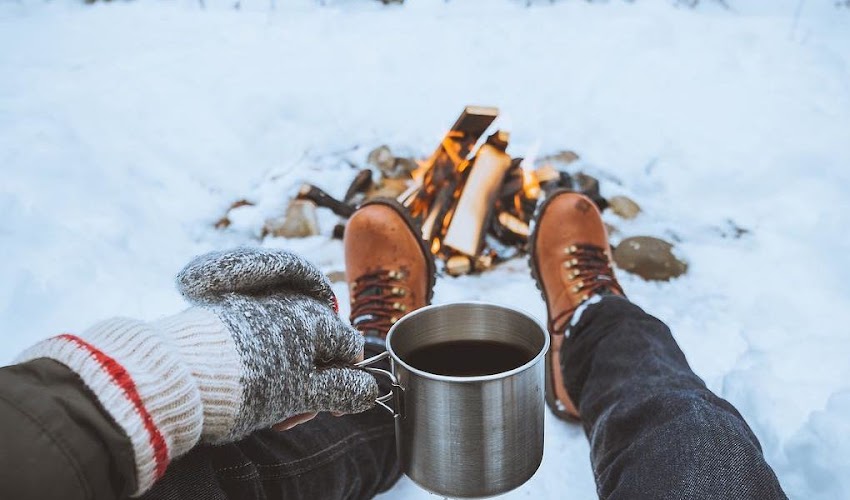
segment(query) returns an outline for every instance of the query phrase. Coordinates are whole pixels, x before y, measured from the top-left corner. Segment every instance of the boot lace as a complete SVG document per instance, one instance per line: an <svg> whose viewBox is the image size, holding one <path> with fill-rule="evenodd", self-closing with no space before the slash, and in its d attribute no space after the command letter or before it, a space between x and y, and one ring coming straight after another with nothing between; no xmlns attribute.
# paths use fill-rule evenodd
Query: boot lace
<svg viewBox="0 0 850 500"><path fill-rule="evenodd" d="M601 247L590 244L575 244L568 247L564 250L566 258L563 264L567 271L565 284L568 288L568 292L578 296L579 300L575 307L564 311L555 317L550 324L551 331L559 332L572 317L579 305L594 295L602 295L615 294L624 295L622 288L616 279L608 256Z"/></svg>
<svg viewBox="0 0 850 500"><path fill-rule="evenodd" d="M397 270L379 270L362 275L355 279L350 288L352 298L351 324L365 335L385 337L389 329L406 312L407 308L399 299L409 295L410 291L403 281L406 277L406 272Z"/></svg>

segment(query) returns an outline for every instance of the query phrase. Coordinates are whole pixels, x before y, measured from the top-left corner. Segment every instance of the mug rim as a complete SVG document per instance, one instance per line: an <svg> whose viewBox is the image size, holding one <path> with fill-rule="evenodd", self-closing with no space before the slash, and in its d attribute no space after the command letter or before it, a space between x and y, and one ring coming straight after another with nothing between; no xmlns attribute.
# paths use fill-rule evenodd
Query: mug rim
<svg viewBox="0 0 850 500"><path fill-rule="evenodd" d="M413 311L404 316L390 328L385 341L386 349L394 363L399 363L408 371L425 378L440 381L464 383L471 383L500 380L524 371L535 365L540 359L545 357L550 347L550 336L540 321L524 310L510 306L484 301L462 301L440 304L432 304ZM494 307L507 310L521 315L532 321L543 334L544 342L542 349L529 361L513 369L495 374L471 376L453 376L436 374L413 367L398 356L392 347L391 339L398 326L418 315L434 309L464 305L472 305Z"/></svg>

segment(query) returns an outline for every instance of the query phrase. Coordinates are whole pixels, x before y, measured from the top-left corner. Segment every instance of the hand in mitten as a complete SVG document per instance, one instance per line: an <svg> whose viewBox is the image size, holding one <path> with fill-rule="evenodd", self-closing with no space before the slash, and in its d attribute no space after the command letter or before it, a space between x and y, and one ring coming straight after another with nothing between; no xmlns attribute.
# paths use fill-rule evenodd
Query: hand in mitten
<svg viewBox="0 0 850 500"><path fill-rule="evenodd" d="M268 427L286 418L317 411L348 413L363 411L373 405L377 394L377 384L371 375L350 365L362 353L363 337L340 319L335 310L335 298L326 277L314 267L294 254L279 251L252 249L209 254L195 259L177 276L178 289L192 303L215 312L227 327L233 340L231 351L237 355L241 376L242 403L232 416L232 423L224 426L205 424L205 437L212 442L237 438L259 428ZM200 379L208 379L218 373L218 366L206 367L199 363L191 363ZM200 387L205 408L217 406L211 402L217 394Z"/></svg>
<svg viewBox="0 0 850 500"><path fill-rule="evenodd" d="M63 334L41 342L19 355L18 362L44 357L51 358L75 371L132 442L136 471L135 495L145 492L164 473L169 461L185 453L200 441L222 444L284 420L292 423L304 418L298 416L321 410L352 414L372 407L378 390L374 377L350 366L362 351L363 339L358 332L341 321L335 310L335 299L325 276L302 258L280 250L240 249L195 258L177 277L178 290L195 306L173 316L151 323L118 317L97 324L79 335Z"/></svg>

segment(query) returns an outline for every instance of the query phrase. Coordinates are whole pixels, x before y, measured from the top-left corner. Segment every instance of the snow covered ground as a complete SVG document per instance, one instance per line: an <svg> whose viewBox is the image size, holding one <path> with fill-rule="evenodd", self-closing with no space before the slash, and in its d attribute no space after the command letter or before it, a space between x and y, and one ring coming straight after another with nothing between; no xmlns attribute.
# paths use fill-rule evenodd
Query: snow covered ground
<svg viewBox="0 0 850 500"><path fill-rule="evenodd" d="M498 105L503 111L502 125L512 132L511 154L574 148L603 178L603 195L626 194L641 203L645 212L631 223L609 218L624 235L648 234L678 240L678 252L690 262L690 274L667 284L648 283L621 273L628 296L669 324L693 366L711 388L735 404L755 430L784 487L794 499L850 498L850 97L850 9L837 9L831 0L729 0L731 11L708 2L693 11L659 0L602 3L489 0L410 0L403 6L384 6L372 1L247 0L237 12L226 2L124 2L86 6L74 1L0 3L0 364L40 337L82 328L110 314L153 318L183 307L170 278L190 256L209 249L252 243L263 216L281 210L293 188L306 179L339 196L355 173L342 159L362 163L367 151L382 142L407 153L428 154L464 104ZM587 444L580 429L547 417L546 458L537 476L507 497L595 498ZM521 260L481 276L439 281L435 301L478 299L517 305L541 317L546 313ZM328 239L335 218L323 213L323 236L302 240L267 240L262 244L303 250L327 271L342 270L342 244ZM261 204L240 212L227 233L210 227L231 202L245 196ZM425 498L429 495L404 479L385 498ZM751 231L739 239L729 237L733 223Z"/></svg>

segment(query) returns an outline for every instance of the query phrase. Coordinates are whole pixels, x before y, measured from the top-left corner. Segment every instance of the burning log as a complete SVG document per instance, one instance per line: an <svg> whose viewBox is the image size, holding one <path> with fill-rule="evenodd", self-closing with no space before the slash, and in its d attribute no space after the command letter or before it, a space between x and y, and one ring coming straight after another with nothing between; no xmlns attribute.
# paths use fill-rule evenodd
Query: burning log
<svg viewBox="0 0 850 500"><path fill-rule="evenodd" d="M399 198L421 222L423 238L429 242L432 253L444 260L448 274L456 275L482 270L513 253L507 246L517 247L524 251L528 238L528 228L541 188L535 172L521 168L521 160L512 160L506 152L509 137L506 131L498 131L489 137L471 159L466 159L476 143L498 114L498 109L468 107L446 135L432 157L412 176L422 182Z"/></svg>
<svg viewBox="0 0 850 500"><path fill-rule="evenodd" d="M511 158L505 152L509 135L505 132L499 131L488 138L487 142L480 148L459 189L459 194L442 241L444 245L454 250L470 256L477 256L482 248L485 231L493 210L495 201L506 174L511 165Z"/></svg>
<svg viewBox="0 0 850 500"><path fill-rule="evenodd" d="M423 239L430 242L432 252L436 254L440 248L440 237L445 227L444 221L452 207L454 200L454 185L447 185L440 189L434 201L433 206L422 224Z"/></svg>
<svg viewBox="0 0 850 500"><path fill-rule="evenodd" d="M453 200L455 191L461 179L459 175L464 171L467 165L466 159L475 144L498 115L498 109L489 107L467 106L427 162L419 189L411 196L401 201L409 208L411 216L422 222L423 238L430 242L438 235L434 233L444 226L443 221L449 210L448 203ZM418 177L414 172L414 178Z"/></svg>
<svg viewBox="0 0 850 500"><path fill-rule="evenodd" d="M508 212L504 211L498 214L498 223L513 234L526 240L530 235L530 229L529 224Z"/></svg>
<svg viewBox="0 0 850 500"><path fill-rule="evenodd" d="M533 216L541 190L543 180L549 178L550 174L541 169L535 170L523 167L525 160L515 157L506 176L494 208L496 216L492 220L490 227L490 233L503 245L517 246L524 251L530 233L529 224ZM500 249L495 249L500 258L508 253Z"/></svg>

